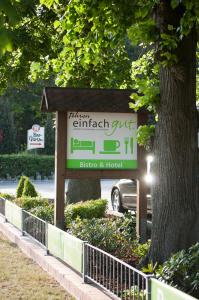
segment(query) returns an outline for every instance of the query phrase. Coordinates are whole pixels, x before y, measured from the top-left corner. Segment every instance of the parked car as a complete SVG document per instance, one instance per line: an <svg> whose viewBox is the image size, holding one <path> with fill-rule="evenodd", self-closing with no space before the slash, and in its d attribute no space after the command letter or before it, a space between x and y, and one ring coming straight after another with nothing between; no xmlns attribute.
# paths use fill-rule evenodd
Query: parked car
<svg viewBox="0 0 199 300"><path fill-rule="evenodd" d="M122 213L127 211L128 210L136 210L136 197L137 189L136 180L126 179L121 179L112 187L111 194L111 199L112 207L114 211L122 212ZM150 195L147 195L147 209L150 213L151 209L151 199Z"/></svg>

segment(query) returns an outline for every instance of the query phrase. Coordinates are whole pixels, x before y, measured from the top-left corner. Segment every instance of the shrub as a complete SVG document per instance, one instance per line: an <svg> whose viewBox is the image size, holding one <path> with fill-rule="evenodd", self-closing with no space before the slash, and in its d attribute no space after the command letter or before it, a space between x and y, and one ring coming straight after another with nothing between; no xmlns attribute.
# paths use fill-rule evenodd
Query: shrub
<svg viewBox="0 0 199 300"><path fill-rule="evenodd" d="M147 299L147 295L145 294L147 294L146 290L140 290L140 287L138 285L135 285L131 286L131 288L127 290L123 290L122 295L121 293L122 299L140 299L145 300Z"/></svg>
<svg viewBox="0 0 199 300"><path fill-rule="evenodd" d="M43 198L39 197L22 197L20 198L16 198L14 201L15 205L16 204L25 210L28 211L37 217L42 219L52 224L53 224L54 214L54 204L49 204L48 199Z"/></svg>
<svg viewBox="0 0 199 300"><path fill-rule="evenodd" d="M149 239L146 243L140 244L139 243L135 244L135 248L133 249L133 253L137 255L140 260L146 256L149 250L151 242Z"/></svg>
<svg viewBox="0 0 199 300"><path fill-rule="evenodd" d="M30 212L37 217L52 224L54 223L54 207L53 205L50 205L46 206L38 206L34 208L31 209Z"/></svg>
<svg viewBox="0 0 199 300"><path fill-rule="evenodd" d="M4 193L0 193L0 197L5 198L3 199L11 200L11 201L15 199L15 196L10 194Z"/></svg>
<svg viewBox="0 0 199 300"><path fill-rule="evenodd" d="M24 174L27 176L36 178L37 174L40 174L42 178L45 176L50 177L51 175L54 171L54 156L46 155L23 154L12 154L8 155L7 154L3 155L0 155L0 178L7 178L8 174L13 178L15 178Z"/></svg>
<svg viewBox="0 0 199 300"><path fill-rule="evenodd" d="M27 176L24 182L24 186L22 194L23 197L29 196L32 197L37 197L38 195L33 184L31 183L29 178Z"/></svg>
<svg viewBox="0 0 199 300"><path fill-rule="evenodd" d="M199 243L196 244L189 248L190 249L180 251L175 254L168 260L164 263L162 268L159 271L157 275L158 279L179 289L187 293L192 296L197 297L199 296Z"/></svg>
<svg viewBox="0 0 199 300"><path fill-rule="evenodd" d="M48 202L48 200L43 198L37 197L20 197L22 198L18 198L14 200L15 204L16 204L22 208L28 211L29 211L33 208L35 208L39 206L45 207L49 205Z"/></svg>
<svg viewBox="0 0 199 300"><path fill-rule="evenodd" d="M135 217L121 217L114 217L98 219L95 218L91 219L85 219L81 220L79 217L74 221L72 223L69 232L79 238L87 241L94 246L96 246L103 250L108 252L122 259L132 263L134 259L132 252L133 245L135 238L136 234L135 225ZM132 225L132 224L134 224L134 230Z"/></svg>
<svg viewBox="0 0 199 300"><path fill-rule="evenodd" d="M70 226L71 221L76 219L78 217L82 219L102 218L103 217L105 216L105 212L107 207L107 200L101 199L97 199L99 200L91 200L83 202L79 202L75 204L73 204L67 205L65 209L66 221L67 226Z"/></svg>
<svg viewBox="0 0 199 300"><path fill-rule="evenodd" d="M25 176L21 176L19 181L18 184L16 192L16 197L18 198L22 196L23 191L24 187L24 183L27 177Z"/></svg>

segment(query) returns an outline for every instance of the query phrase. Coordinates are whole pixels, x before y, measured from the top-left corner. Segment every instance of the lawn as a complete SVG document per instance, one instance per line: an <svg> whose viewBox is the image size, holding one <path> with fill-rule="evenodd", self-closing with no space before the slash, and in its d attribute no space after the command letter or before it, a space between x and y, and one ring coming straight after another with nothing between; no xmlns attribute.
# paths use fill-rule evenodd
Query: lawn
<svg viewBox="0 0 199 300"><path fill-rule="evenodd" d="M28 300L39 300L73 300L76 299L67 294L65 290L51 277L44 271L32 260L26 257L19 249L15 244L9 241L0 233L0 300Z"/></svg>

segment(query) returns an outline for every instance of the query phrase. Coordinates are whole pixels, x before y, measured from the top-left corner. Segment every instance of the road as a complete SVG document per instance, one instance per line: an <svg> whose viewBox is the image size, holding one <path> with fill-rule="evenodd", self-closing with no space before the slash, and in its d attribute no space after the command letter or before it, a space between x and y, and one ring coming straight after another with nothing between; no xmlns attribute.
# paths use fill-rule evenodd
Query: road
<svg viewBox="0 0 199 300"><path fill-rule="evenodd" d="M55 195L54 186L54 180L31 180L34 185L38 193L43 197L49 198L53 199ZM109 209L110 207L110 202L111 190L112 186L119 180L114 180L110 179L108 180L101 180L101 198L106 199L108 200L109 204ZM7 193L15 195L18 182L16 181L9 181L5 180L7 181L0 181L0 192L3 193ZM65 185L67 190L68 181L66 179L66 183Z"/></svg>

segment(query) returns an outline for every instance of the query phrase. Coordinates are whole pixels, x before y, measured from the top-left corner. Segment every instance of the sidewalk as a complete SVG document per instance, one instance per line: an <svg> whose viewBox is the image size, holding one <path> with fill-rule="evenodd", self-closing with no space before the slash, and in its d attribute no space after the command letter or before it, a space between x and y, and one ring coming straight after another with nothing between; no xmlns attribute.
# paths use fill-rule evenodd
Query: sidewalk
<svg viewBox="0 0 199 300"><path fill-rule="evenodd" d="M64 264L59 261L54 257L50 255L46 255L46 251L37 243L28 237L26 236L22 236L20 231L13 226L9 223L5 223L3 218L0 215L0 231L10 240L14 243L17 244L22 251L36 262L46 271L56 279L65 289L70 294L79 300L108 300L113 299L105 294L105 293L96 287L92 284L85 284L82 279L79 275Z"/></svg>

